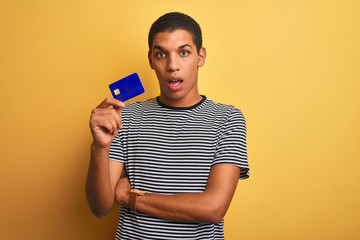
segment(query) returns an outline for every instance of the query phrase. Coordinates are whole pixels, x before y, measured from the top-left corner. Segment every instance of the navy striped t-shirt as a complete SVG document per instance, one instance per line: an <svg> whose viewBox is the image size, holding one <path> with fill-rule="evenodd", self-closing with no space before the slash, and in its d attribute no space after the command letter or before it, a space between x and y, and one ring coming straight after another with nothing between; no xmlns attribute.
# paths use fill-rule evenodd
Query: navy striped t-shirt
<svg viewBox="0 0 360 240"><path fill-rule="evenodd" d="M123 127L114 139L110 150L109 159L124 163L126 173L129 178L132 188L158 194L196 193L205 191L206 186L211 167L216 164L231 164L237 166L241 169L240 179L248 178L249 172L246 143L246 125L244 117L240 110L230 105L216 103L203 96L202 101L192 107L182 108L169 107L161 103L157 97L141 102L129 103L122 111L122 117ZM203 223L185 223L173 222L138 212L134 213L121 206L116 239L223 239L223 219L219 224Z"/></svg>

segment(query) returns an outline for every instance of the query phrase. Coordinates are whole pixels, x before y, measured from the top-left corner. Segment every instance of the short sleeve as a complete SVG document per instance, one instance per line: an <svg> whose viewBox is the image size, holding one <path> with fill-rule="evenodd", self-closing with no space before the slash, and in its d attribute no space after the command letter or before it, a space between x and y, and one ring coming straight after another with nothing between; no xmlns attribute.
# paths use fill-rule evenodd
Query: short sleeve
<svg viewBox="0 0 360 240"><path fill-rule="evenodd" d="M245 179L249 177L249 168L247 156L246 131L246 122L244 117L241 111L234 107L230 113L228 117L221 128L220 135L214 156L213 165L220 164L231 164L237 166L241 169L240 179Z"/></svg>
<svg viewBox="0 0 360 240"><path fill-rule="evenodd" d="M124 163L125 161L125 156L122 141L122 136L121 131L122 133L121 129L118 134L115 137L111 145L109 153L109 159L112 160Z"/></svg>

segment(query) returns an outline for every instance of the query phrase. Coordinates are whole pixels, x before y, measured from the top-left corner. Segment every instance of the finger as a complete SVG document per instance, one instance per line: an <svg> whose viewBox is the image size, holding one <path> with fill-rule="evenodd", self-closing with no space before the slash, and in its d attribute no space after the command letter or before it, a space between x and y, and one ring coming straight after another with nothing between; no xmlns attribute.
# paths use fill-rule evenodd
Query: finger
<svg viewBox="0 0 360 240"><path fill-rule="evenodd" d="M117 133L119 129L116 121L115 118L111 117L113 118L108 118L108 120L111 124L112 128L111 134L117 134Z"/></svg>
<svg viewBox="0 0 360 240"><path fill-rule="evenodd" d="M113 112L112 110L113 117L115 120L117 124L118 128L119 129L123 128L122 127L121 110L120 112L115 110Z"/></svg>
<svg viewBox="0 0 360 240"><path fill-rule="evenodd" d="M129 179L126 175L125 177L121 177L119 181L119 182L123 187L124 189L125 186L129 186L127 187L131 188Z"/></svg>
<svg viewBox="0 0 360 240"><path fill-rule="evenodd" d="M98 108L93 110L91 115L90 118L90 122L96 122L101 123L101 121L105 121L107 119L113 119L116 130L118 130L122 128L121 111L120 112L114 109L108 108Z"/></svg>
<svg viewBox="0 0 360 240"><path fill-rule="evenodd" d="M111 106L112 106L116 109L120 109L125 107L125 104L122 102L116 99L112 98L107 98L99 104L97 108L107 108Z"/></svg>
<svg viewBox="0 0 360 240"><path fill-rule="evenodd" d="M107 121L103 121L101 125L98 125L99 127L104 128L107 132L112 134L114 130L113 131L113 126L109 120L105 120Z"/></svg>

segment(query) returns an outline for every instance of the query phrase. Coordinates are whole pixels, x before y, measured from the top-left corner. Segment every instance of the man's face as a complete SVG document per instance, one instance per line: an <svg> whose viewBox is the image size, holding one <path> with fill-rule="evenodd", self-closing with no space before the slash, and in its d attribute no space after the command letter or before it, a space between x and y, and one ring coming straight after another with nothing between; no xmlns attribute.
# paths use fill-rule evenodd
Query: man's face
<svg viewBox="0 0 360 240"><path fill-rule="evenodd" d="M201 48L198 54L191 34L185 30L176 30L172 32L167 31L158 33L154 36L152 48L149 52L149 60L151 68L155 70L159 83L161 92L160 97L161 102L167 105L177 107L186 107L194 105L201 100L201 96L199 95L197 83L198 73L198 67L202 67L205 61L206 53L204 48Z"/></svg>

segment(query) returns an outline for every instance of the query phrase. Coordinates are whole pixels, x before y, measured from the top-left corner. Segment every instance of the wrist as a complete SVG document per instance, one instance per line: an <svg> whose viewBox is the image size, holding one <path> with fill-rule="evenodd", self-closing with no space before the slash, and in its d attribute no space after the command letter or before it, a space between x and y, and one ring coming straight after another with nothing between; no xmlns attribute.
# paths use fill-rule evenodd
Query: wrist
<svg viewBox="0 0 360 240"><path fill-rule="evenodd" d="M104 153L109 153L110 150L110 146L104 146L100 145L94 141L94 143L93 141L91 145L91 149L93 152Z"/></svg>
<svg viewBox="0 0 360 240"><path fill-rule="evenodd" d="M147 192L134 189L131 189L129 195L128 207L132 212L136 212L136 201L138 197L138 196L142 196L146 194L146 193Z"/></svg>

